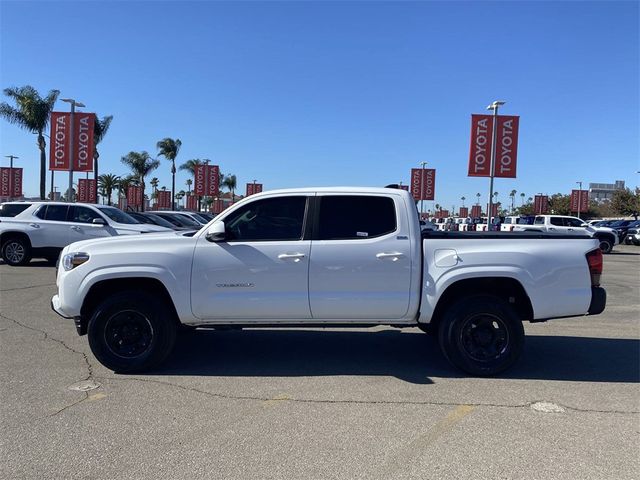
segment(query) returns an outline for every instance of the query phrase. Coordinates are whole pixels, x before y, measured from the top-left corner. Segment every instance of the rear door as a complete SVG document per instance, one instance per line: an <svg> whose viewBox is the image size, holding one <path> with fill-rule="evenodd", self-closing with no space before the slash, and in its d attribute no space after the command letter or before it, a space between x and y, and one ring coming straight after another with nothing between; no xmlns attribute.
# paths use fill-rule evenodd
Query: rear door
<svg viewBox="0 0 640 480"><path fill-rule="evenodd" d="M400 196L370 195L344 195L319 193L317 197L317 210L312 237L311 258L309 277L309 298L313 319L338 319L366 321L370 319L400 319L407 314L410 296L412 262L408 214L401 204Z"/></svg>
<svg viewBox="0 0 640 480"><path fill-rule="evenodd" d="M62 248L70 243L70 235L69 224L67 221L68 205L54 204L44 204L36 211L28 223L29 227L29 235L31 243L34 248L41 248L45 247Z"/></svg>

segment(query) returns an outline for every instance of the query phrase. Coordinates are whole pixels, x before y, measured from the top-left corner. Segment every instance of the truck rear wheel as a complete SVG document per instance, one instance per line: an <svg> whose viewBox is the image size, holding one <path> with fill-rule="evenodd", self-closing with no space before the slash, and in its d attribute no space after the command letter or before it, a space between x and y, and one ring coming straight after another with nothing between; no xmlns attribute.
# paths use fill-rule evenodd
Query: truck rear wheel
<svg viewBox="0 0 640 480"><path fill-rule="evenodd" d="M524 330L522 322L510 305L498 297L486 295L479 295L465 298L452 305L443 316L438 330L439 344L444 355L451 364L467 373L477 376L490 376L505 371L517 362L523 350L524 344Z"/></svg>
<svg viewBox="0 0 640 480"><path fill-rule="evenodd" d="M113 371L122 373L147 370L160 364L172 350L176 336L176 324L168 313L170 310L156 297L144 292L134 292L128 291L113 295L98 306L89 321L88 328L88 339L91 350L100 363Z"/></svg>

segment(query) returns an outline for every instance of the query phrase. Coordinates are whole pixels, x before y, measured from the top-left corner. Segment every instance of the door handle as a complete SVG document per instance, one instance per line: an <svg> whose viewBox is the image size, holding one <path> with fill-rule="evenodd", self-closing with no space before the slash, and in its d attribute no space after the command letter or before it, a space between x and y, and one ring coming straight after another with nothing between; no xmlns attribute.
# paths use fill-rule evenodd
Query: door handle
<svg viewBox="0 0 640 480"><path fill-rule="evenodd" d="M283 260L292 260L297 263L298 262L303 258L305 257L305 254L301 253L297 253L293 254L280 254L278 255L278 259Z"/></svg>
<svg viewBox="0 0 640 480"><path fill-rule="evenodd" d="M81 231L81 228L77 226L71 226L70 229L76 231Z"/></svg>
<svg viewBox="0 0 640 480"><path fill-rule="evenodd" d="M555 230L555 228L549 227L548 230L553 231Z"/></svg>
<svg viewBox="0 0 640 480"><path fill-rule="evenodd" d="M574 231L574 229L572 228L568 228L568 231Z"/></svg>
<svg viewBox="0 0 640 480"><path fill-rule="evenodd" d="M30 223L29 226L35 228L40 228L40 225L35 223Z"/></svg>
<svg viewBox="0 0 640 480"><path fill-rule="evenodd" d="M376 258L380 259L384 259L389 258L394 262L400 259L401 258L405 255L399 252L393 252L391 253L380 253L376 254Z"/></svg>

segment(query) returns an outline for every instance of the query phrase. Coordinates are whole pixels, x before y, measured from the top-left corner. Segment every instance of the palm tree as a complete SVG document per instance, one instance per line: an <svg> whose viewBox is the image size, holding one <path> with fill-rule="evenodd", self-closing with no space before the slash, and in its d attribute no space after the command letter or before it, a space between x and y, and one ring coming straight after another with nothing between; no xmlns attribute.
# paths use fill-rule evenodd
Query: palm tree
<svg viewBox="0 0 640 480"><path fill-rule="evenodd" d="M461 199L462 203L462 207L464 207L464 203L466 199L466 197L462 196Z"/></svg>
<svg viewBox="0 0 640 480"><path fill-rule="evenodd" d="M56 101L60 92L57 90L51 90L43 99L36 90L31 86L27 86L16 88L5 88L3 93L16 102L16 108L4 102L0 103L0 116L5 118L8 122L17 125L21 128L38 135L37 142L40 153L40 199L44 201L46 192L46 155L45 151L46 145L45 139L43 133L47 127Z"/></svg>
<svg viewBox="0 0 640 480"><path fill-rule="evenodd" d="M477 205L480 205L480 200L481 194L479 193L476 194L477 198Z"/></svg>
<svg viewBox="0 0 640 480"><path fill-rule="evenodd" d="M151 198L156 200L157 203L157 188L159 184L159 180L157 177L153 177L150 182L149 182L152 187L152 191Z"/></svg>
<svg viewBox="0 0 640 480"><path fill-rule="evenodd" d="M521 205L524 205L525 193L522 193L520 194L521 198Z"/></svg>
<svg viewBox="0 0 640 480"><path fill-rule="evenodd" d="M514 211L514 204L515 196L517 192L514 188L510 193L511 201L511 211L512 215Z"/></svg>
<svg viewBox="0 0 640 480"><path fill-rule="evenodd" d="M176 195L176 200L178 200L178 205L180 205L182 198L187 194L182 190L180 190Z"/></svg>
<svg viewBox="0 0 640 480"><path fill-rule="evenodd" d="M158 168L160 164L159 160L151 158L147 151L137 152L132 152L131 152L121 158L122 163L128 166L132 170L133 174L138 180L142 189L143 195L144 197L145 185L144 178L152 171ZM141 209L144 211L144 201Z"/></svg>
<svg viewBox="0 0 640 480"><path fill-rule="evenodd" d="M179 166L179 170L184 171L188 171L191 175L195 177L195 167L204 164L204 161L199 159L191 159Z"/></svg>
<svg viewBox="0 0 640 480"><path fill-rule="evenodd" d="M167 137L157 142L156 147L159 149L158 156L164 156L168 160L172 162L171 172L172 174L172 188L171 192L172 196L172 210L175 210L175 172L176 174L175 160L179 152L182 142L178 139L174 139Z"/></svg>
<svg viewBox="0 0 640 480"><path fill-rule="evenodd" d="M235 203L235 190L237 187L237 183L236 176L232 174L233 175L227 175L223 177L223 181L222 183L224 187L225 187L231 192L232 196L232 203Z"/></svg>
<svg viewBox="0 0 640 480"><path fill-rule="evenodd" d="M106 116L100 119L96 116L94 123L94 150L93 154L94 162L94 178L99 180L99 166L98 164L99 154L97 146L104 138L106 134L109 129L113 116L109 115L111 116ZM98 186L98 182L96 182L96 189Z"/></svg>
<svg viewBox="0 0 640 480"><path fill-rule="evenodd" d="M192 194L191 193L191 186L193 183L193 182L189 177L185 182L188 188L188 195Z"/></svg>
<svg viewBox="0 0 640 480"><path fill-rule="evenodd" d="M112 205L111 200L112 193L114 189L117 189L120 181L120 177L113 174L104 174L99 176L97 182L98 186L104 193L107 199L107 203L110 207Z"/></svg>

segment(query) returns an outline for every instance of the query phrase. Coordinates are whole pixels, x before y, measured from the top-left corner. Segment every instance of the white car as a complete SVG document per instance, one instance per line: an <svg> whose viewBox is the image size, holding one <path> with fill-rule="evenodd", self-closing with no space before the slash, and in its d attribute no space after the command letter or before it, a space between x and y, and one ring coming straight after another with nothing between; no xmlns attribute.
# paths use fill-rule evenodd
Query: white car
<svg viewBox="0 0 640 480"><path fill-rule="evenodd" d="M113 236L157 232L170 232L171 230L155 225L142 224L117 208L103 205L55 202L35 202L14 217L3 217L0 221L0 254L7 264L15 266L27 264L34 257L45 258L52 262L56 260L61 249L74 242Z"/></svg>

